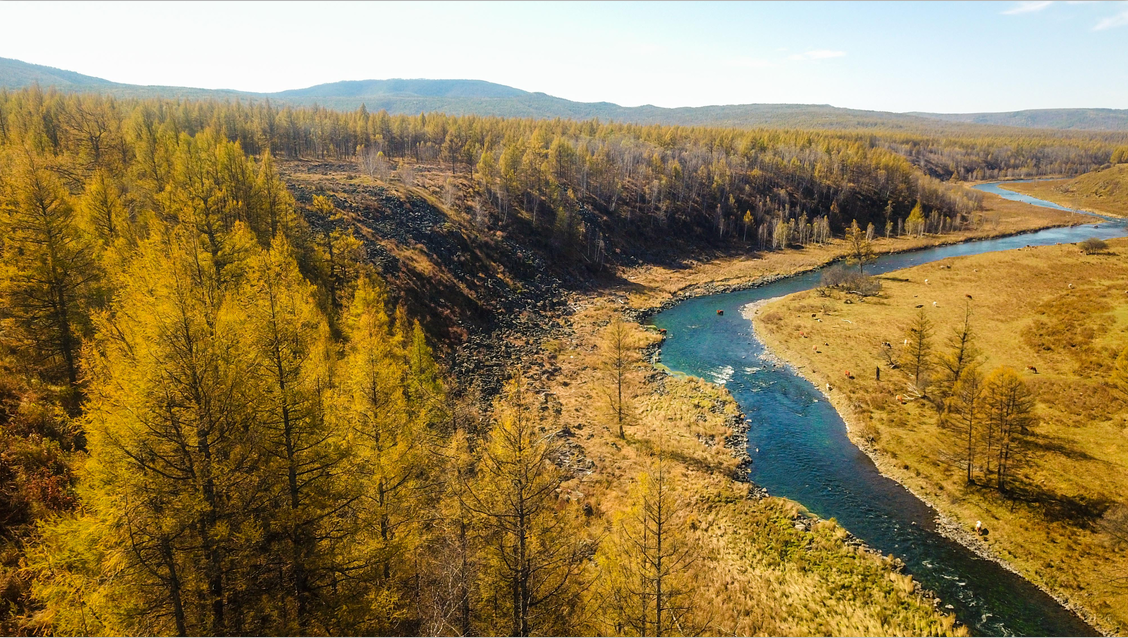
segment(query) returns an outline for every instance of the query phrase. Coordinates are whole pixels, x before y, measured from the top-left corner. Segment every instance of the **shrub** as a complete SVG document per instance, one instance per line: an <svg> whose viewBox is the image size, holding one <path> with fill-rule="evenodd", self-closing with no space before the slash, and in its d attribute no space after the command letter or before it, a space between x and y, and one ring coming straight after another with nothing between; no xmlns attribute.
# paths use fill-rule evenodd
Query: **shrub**
<svg viewBox="0 0 1128 638"><path fill-rule="evenodd" d="M1098 238L1089 238L1080 243L1081 250L1086 254L1090 255L1104 252L1108 250L1108 243Z"/></svg>
<svg viewBox="0 0 1128 638"><path fill-rule="evenodd" d="M882 287L880 281L875 278L862 274L851 268L845 267L839 263L828 268L823 272L820 283L822 288L840 288L852 293L864 296L873 296L879 294Z"/></svg>

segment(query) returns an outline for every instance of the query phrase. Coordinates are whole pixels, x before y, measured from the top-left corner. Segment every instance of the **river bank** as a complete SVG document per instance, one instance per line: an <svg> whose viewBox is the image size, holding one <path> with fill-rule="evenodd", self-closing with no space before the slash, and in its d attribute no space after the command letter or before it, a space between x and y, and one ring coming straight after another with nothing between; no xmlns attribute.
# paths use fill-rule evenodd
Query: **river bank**
<svg viewBox="0 0 1128 638"><path fill-rule="evenodd" d="M627 293L627 305L635 316L644 318L690 298L737 291L761 286L785 278L816 270L846 257L848 252L845 240L836 238L824 244L783 250L716 256L708 260L689 260L673 266L646 266L623 270L620 276L626 283L608 290L609 294ZM877 237L874 241L874 252L879 255L906 253L939 246L1012 236L1049 228L1063 227L1092 222L1069 211L1045 208L1008 200L992 193L983 193L984 207L981 225L977 228L921 237Z"/></svg>
<svg viewBox="0 0 1128 638"><path fill-rule="evenodd" d="M742 307L742 316L748 320L756 337L771 351L770 360L789 369L812 384L833 407L844 423L849 440L869 458L882 476L894 481L935 512L935 525L940 534L958 543L981 558L992 562L1025 580L1077 615L1106 636L1116 635L1116 629L1109 626L1087 608L1073 601L1060 592L1032 579L996 551L935 499L917 487L895 457L883 452L874 445L871 437L862 434L856 405L844 394L821 390L832 387L826 376L817 374L810 368L773 353L787 350L781 341L773 338L773 332L763 330L758 321L761 311L784 297L777 297L752 303Z"/></svg>
<svg viewBox="0 0 1128 638"><path fill-rule="evenodd" d="M1000 185L1001 189L1050 201L1062 206L1095 214L1122 218L1128 216L1128 164L1122 164L1072 178L1051 179L1009 182Z"/></svg>
<svg viewBox="0 0 1128 638"><path fill-rule="evenodd" d="M1110 240L1112 253L1086 256L1070 246L1044 246L918 266L883 277L885 288L879 297L844 306L842 294L799 293L760 310L755 320L757 335L769 349L793 364L795 371L819 388L832 383L834 391L825 393L848 427L848 438L874 460L880 471L906 487L948 519L940 531L1023 576L1108 635L1124 631L1126 594L1108 583L1106 575L1128 570L1128 563L1109 547L1114 540L1101 530L1100 517L1128 491L1128 455L1123 445L1123 404L1103 382L1111 358L1123 347L1118 320L1126 271L1114 255L1125 247L1124 240ZM975 293L975 330L984 356L984 373L1001 364L1017 369L1039 397L1039 424L1025 454L1020 486L1008 496L998 493L985 478L968 488L950 430L937 425L933 406L906 393L904 402L896 399L908 377L887 367L880 354L882 341L900 344L902 331L922 305L941 336L962 319L967 293ZM979 518L993 531L986 544L970 532ZM872 371L855 380L842 378L841 369ZM1058 335L1054 326L1069 326L1069 336ZM874 364L884 369L879 381L872 374Z"/></svg>

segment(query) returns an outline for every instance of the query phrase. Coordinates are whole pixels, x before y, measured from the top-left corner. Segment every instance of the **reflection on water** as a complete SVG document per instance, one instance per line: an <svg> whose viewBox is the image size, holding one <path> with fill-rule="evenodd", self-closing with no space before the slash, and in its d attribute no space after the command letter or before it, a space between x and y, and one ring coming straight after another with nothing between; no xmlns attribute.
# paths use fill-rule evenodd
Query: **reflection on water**
<svg viewBox="0 0 1128 638"><path fill-rule="evenodd" d="M900 557L917 580L936 593L974 633L990 635L1096 635L1093 629L1025 580L937 533L934 511L895 482L880 475L870 460L848 440L845 425L835 410L810 383L787 368L773 365L739 311L745 304L813 288L820 275L816 272L785 279L757 289L691 299L653 317L653 324L669 331L661 353L662 362L671 369L725 384L753 424L748 435L748 449L753 459L750 478L773 494L793 499L823 518L836 518L840 524L877 550ZM869 269L874 273L884 273L953 256L977 254L1027 246L1075 242L1091 237L1110 238L1127 234L1123 223L1103 223L1054 229L1005 238L968 243L882 257ZM999 191L1024 198L1029 203L1050 204L1008 191ZM978 188L992 193L999 190L992 183Z"/></svg>

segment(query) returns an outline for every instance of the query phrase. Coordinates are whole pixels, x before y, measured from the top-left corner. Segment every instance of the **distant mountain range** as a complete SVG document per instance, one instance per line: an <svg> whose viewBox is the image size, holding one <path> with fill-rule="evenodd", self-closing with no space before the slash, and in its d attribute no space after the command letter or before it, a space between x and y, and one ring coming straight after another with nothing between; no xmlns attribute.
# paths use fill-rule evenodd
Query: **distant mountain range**
<svg viewBox="0 0 1128 638"><path fill-rule="evenodd" d="M1128 131L1128 109L1053 109L971 114L899 113L840 108L827 105L787 104L754 104L669 108L652 106L626 107L607 102L578 102L479 80L449 80L405 79L343 81L272 93L124 84L60 69L0 57L0 88L16 89L36 85L74 92L95 92L124 97L208 98L219 99L261 100L294 105L318 105L337 110L355 110L363 104L371 112L382 110L395 114L417 114L423 112L444 112L449 114L536 118L598 119L633 123L701 126L839 129L863 129L872 128L938 131L970 129L992 126L1088 131Z"/></svg>

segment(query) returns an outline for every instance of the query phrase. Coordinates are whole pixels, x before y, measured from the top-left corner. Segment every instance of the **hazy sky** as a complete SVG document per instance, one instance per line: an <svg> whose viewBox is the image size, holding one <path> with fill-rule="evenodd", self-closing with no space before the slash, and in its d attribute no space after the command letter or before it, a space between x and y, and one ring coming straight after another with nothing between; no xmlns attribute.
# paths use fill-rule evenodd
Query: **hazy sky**
<svg viewBox="0 0 1128 638"><path fill-rule="evenodd" d="M477 78L580 101L609 101L625 105L690 106L737 103L813 103L879 110L960 112L1065 107L1128 108L1128 2L870 3L501 3L497 4L301 3L0 3L0 56L77 71L120 82L273 91L347 79L390 78Z"/></svg>

